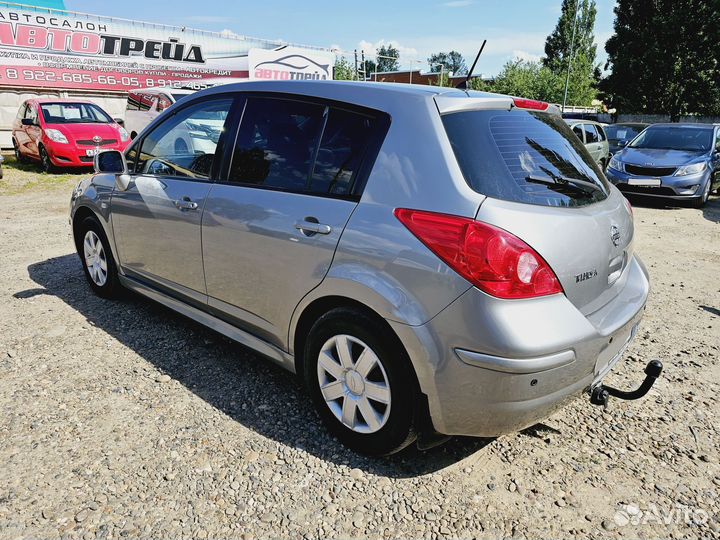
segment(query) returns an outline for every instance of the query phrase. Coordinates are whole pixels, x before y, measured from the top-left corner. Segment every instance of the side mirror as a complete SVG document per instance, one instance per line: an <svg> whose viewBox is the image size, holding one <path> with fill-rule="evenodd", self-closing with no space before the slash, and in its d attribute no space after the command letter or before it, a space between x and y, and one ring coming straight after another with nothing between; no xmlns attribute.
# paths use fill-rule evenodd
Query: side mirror
<svg viewBox="0 0 720 540"><path fill-rule="evenodd" d="M22 125L27 126L31 126L35 125L35 122L30 118L22 118L21 121Z"/></svg>
<svg viewBox="0 0 720 540"><path fill-rule="evenodd" d="M628 145L629 141L627 140L622 140L618 141L618 146L622 147L626 147Z"/></svg>
<svg viewBox="0 0 720 540"><path fill-rule="evenodd" d="M112 119L119 125L122 126L124 126L124 120L121 118L116 118Z"/></svg>
<svg viewBox="0 0 720 540"><path fill-rule="evenodd" d="M119 190L123 191L127 190L131 180L128 169L126 160L124 154L116 150L109 150L98 153L94 158L94 169L96 173L116 174L116 184Z"/></svg>

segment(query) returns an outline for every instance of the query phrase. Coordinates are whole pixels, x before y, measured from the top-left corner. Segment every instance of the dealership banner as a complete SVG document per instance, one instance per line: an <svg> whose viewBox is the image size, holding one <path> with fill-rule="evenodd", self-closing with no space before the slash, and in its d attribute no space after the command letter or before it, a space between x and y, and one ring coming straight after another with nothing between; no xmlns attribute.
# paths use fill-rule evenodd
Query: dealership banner
<svg viewBox="0 0 720 540"><path fill-rule="evenodd" d="M274 50L251 49L248 56L249 72L250 79L289 80L324 80L333 78L334 56L331 52L315 51L310 51L300 48L287 46Z"/></svg>
<svg viewBox="0 0 720 540"><path fill-rule="evenodd" d="M332 54L311 48L285 47L280 43L230 34L208 32L142 22L45 9L0 2L0 86L121 91L152 87L184 87L199 88L249 79L277 79L332 78ZM248 54L257 58L250 69Z"/></svg>

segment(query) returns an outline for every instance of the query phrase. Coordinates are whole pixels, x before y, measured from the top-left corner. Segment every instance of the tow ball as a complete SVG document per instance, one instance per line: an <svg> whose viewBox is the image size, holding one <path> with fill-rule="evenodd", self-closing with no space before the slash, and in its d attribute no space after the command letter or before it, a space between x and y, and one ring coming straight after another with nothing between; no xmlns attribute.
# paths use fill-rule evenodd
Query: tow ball
<svg viewBox="0 0 720 540"><path fill-rule="evenodd" d="M646 395L662 372L663 366L659 360L652 360L646 366L644 372L646 376L641 385L635 391L624 391L611 387L600 384L591 389L590 402L594 405L601 405L607 410L609 398L612 396L625 400L635 400L641 398Z"/></svg>

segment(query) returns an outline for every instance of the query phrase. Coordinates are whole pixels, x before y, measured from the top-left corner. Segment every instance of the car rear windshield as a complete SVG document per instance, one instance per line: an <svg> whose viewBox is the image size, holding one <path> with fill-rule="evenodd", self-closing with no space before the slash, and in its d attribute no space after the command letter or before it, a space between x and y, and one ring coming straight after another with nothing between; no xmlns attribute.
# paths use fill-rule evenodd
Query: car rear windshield
<svg viewBox="0 0 720 540"><path fill-rule="evenodd" d="M445 128L465 179L474 190L490 197L509 201L548 206L582 206L606 199L609 187L605 177L581 143L559 115L529 111L466 111L446 114L442 117Z"/></svg>
<svg viewBox="0 0 720 540"><path fill-rule="evenodd" d="M663 126L653 126L646 130L628 146L635 148L664 149L673 150L706 152L710 150L713 142L713 128L707 128L683 127Z"/></svg>
<svg viewBox="0 0 720 540"><path fill-rule="evenodd" d="M46 123L59 124L82 123L109 123L113 122L112 118L96 105L88 103L50 103L41 105L42 114Z"/></svg>

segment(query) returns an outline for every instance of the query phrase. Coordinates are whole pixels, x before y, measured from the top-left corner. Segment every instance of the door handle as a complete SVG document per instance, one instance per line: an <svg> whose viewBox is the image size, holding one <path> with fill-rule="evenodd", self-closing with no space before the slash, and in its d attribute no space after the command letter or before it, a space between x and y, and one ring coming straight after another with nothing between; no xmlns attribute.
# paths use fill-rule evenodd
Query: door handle
<svg viewBox="0 0 720 540"><path fill-rule="evenodd" d="M321 234L326 235L331 233L332 229L329 225L323 224L317 222L309 219L305 219L295 223L295 228L307 236L311 236L315 234Z"/></svg>
<svg viewBox="0 0 720 540"><path fill-rule="evenodd" d="M198 204L190 199L191 198L186 196L179 200L175 200L174 203L177 208L181 210L195 210L198 208Z"/></svg>

